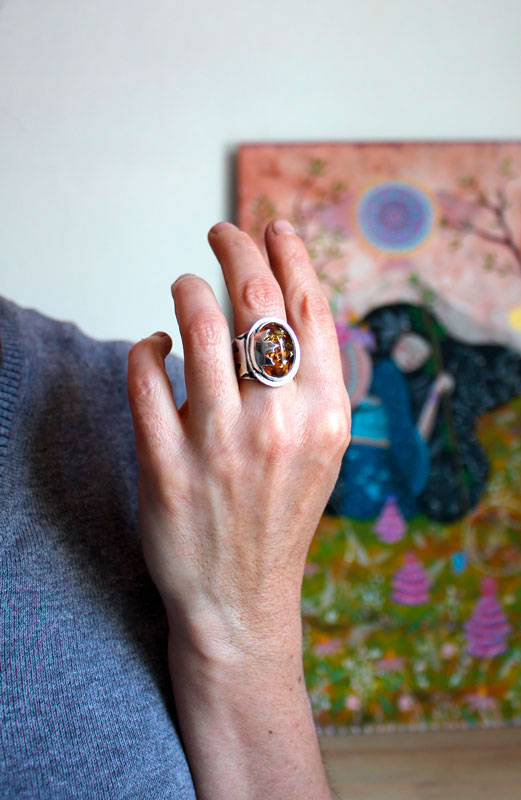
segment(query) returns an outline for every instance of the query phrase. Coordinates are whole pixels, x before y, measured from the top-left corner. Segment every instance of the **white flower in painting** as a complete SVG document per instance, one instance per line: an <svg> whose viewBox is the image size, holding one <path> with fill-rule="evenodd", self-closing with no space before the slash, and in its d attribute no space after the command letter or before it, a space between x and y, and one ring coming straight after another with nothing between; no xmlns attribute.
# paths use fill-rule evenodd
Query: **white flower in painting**
<svg viewBox="0 0 521 800"><path fill-rule="evenodd" d="M449 642L445 642L442 647L440 654L442 659L446 660L450 660L456 657L459 653L459 649L455 643Z"/></svg>

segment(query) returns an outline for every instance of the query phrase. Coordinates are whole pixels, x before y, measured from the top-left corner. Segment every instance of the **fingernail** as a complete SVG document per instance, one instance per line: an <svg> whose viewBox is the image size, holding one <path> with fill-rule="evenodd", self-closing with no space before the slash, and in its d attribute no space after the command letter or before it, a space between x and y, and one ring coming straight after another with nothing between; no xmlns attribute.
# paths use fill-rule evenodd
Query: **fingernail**
<svg viewBox="0 0 521 800"><path fill-rule="evenodd" d="M176 278L176 280L171 284L171 288L177 284L182 279L189 276L193 276L193 274L191 273L184 273L180 275Z"/></svg>
<svg viewBox="0 0 521 800"><path fill-rule="evenodd" d="M224 230L229 229L233 229L237 230L237 227L231 223L223 221L218 223L211 228L209 232L211 234L217 234Z"/></svg>
<svg viewBox="0 0 521 800"><path fill-rule="evenodd" d="M165 337L169 335L165 332L161 331L158 331L151 335L154 335L152 336Z"/></svg>
<svg viewBox="0 0 521 800"><path fill-rule="evenodd" d="M295 229L289 221L285 219L277 219L272 223L272 227L275 233L280 234L295 234Z"/></svg>

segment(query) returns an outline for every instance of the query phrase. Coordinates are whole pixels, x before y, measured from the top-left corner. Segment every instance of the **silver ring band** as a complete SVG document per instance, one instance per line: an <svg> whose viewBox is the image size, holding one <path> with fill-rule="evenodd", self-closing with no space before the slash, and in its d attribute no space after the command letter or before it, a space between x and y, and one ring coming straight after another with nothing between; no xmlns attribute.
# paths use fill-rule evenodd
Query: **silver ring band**
<svg viewBox="0 0 521 800"><path fill-rule="evenodd" d="M300 365L300 347L296 334L286 321L277 317L264 317L257 320L250 329L234 338L232 346L238 377L250 380L257 380L266 385L273 387L284 385L294 378Z"/></svg>

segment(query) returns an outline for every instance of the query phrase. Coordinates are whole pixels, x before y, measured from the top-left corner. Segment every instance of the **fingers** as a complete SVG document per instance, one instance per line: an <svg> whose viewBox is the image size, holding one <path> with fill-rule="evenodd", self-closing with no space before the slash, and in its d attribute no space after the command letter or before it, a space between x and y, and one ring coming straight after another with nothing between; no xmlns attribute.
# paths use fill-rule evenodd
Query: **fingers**
<svg viewBox="0 0 521 800"><path fill-rule="evenodd" d="M271 270L257 247L250 237L229 223L220 223L211 229L208 235L209 243L220 263L233 308L235 334L238 335L248 330L255 321L261 317L271 315L286 319L284 300L280 287Z"/></svg>
<svg viewBox="0 0 521 800"><path fill-rule="evenodd" d="M326 385L343 381L337 336L330 308L304 244L287 222L278 220L269 224L265 232L265 242L272 269L284 296L288 320L298 336L301 348L301 363L297 377L298 381L309 380Z"/></svg>
<svg viewBox="0 0 521 800"><path fill-rule="evenodd" d="M163 361L173 345L169 336L156 334L134 345L129 354L128 375L128 393L140 466L156 473L157 478L184 450L186 422L200 429L201 434L230 432L242 406L243 397L249 395L249 386L261 404L270 391L254 381L237 381L228 325L211 288L206 281L193 275L183 275L171 286L185 354L185 376L188 400L185 419L178 412ZM288 320L299 338L301 349L301 365L296 378L280 391L290 392L295 383L308 387L324 398L324 386L344 388L335 327L328 303L303 243L295 233L272 222L266 231L266 243L271 269L250 237L233 226L220 223L209 232L209 241L221 264L233 305L236 334L246 331L260 317L273 315ZM335 393L334 397L343 402L348 400Z"/></svg>
<svg viewBox="0 0 521 800"><path fill-rule="evenodd" d="M331 385L338 384L343 386L340 357L334 321L314 268L303 243L286 220L276 220L267 227L265 235L267 251L271 267L266 263L259 250L249 236L228 223L220 223L212 228L208 239L221 265L233 307L235 332L239 334L249 329L257 318L273 314L289 321L297 334L301 347L301 364L296 378L298 382L310 380Z"/></svg>
<svg viewBox="0 0 521 800"><path fill-rule="evenodd" d="M128 363L127 384L129 404L133 423L137 456L140 467L150 474L158 476L164 467L179 451L182 431L178 412L176 408L170 381L165 369L164 361L172 346L172 341L169 335L159 332L136 343L129 352Z"/></svg>
<svg viewBox="0 0 521 800"><path fill-rule="evenodd" d="M171 288L184 351L185 377L190 422L205 432L220 420L234 414L241 404L229 330L227 321L209 284L195 275L185 274L176 280Z"/></svg>

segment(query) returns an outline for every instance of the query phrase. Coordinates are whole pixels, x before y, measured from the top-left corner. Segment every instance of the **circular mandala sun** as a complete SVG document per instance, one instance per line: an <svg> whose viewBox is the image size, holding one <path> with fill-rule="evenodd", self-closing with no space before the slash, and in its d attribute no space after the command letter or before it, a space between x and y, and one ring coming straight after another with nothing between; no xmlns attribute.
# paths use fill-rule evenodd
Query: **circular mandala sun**
<svg viewBox="0 0 521 800"><path fill-rule="evenodd" d="M384 251L396 252L412 250L422 243L432 229L434 218L434 213L430 199L418 188L402 182L387 182L373 187L362 196L358 206L358 222L363 236L374 246Z"/></svg>

